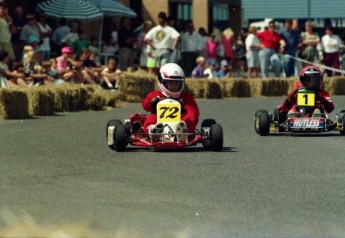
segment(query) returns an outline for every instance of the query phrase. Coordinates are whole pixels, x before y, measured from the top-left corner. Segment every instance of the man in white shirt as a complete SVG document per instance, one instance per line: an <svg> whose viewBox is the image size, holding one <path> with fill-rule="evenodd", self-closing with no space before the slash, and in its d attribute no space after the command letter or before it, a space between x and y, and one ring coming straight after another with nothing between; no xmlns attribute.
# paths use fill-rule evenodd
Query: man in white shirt
<svg viewBox="0 0 345 238"><path fill-rule="evenodd" d="M201 37L199 33L194 30L194 26L192 22L188 24L187 32L184 33L181 38L181 52L182 56L181 58L186 77L191 77L191 74L193 70L196 66L196 59L198 55L199 50L201 50L200 45Z"/></svg>
<svg viewBox="0 0 345 238"><path fill-rule="evenodd" d="M326 66L331 67L338 69L340 69L340 58L339 60L340 54L340 48L342 44L341 40L338 35L333 34L333 30L332 27L328 26L324 29L326 34L322 37L321 42L323 51L323 55L324 63ZM326 70L328 76L332 76L333 71L329 70ZM337 75L341 75L338 72L334 74Z"/></svg>
<svg viewBox="0 0 345 238"><path fill-rule="evenodd" d="M160 68L163 64L170 63L170 57L171 53L175 50L179 43L180 38L180 34L173 28L167 25L167 18L165 12L160 12L158 15L158 20L159 24L151 29L145 36L145 40L147 41L148 45L150 45L154 52L148 53L149 57L156 58L156 68Z"/></svg>

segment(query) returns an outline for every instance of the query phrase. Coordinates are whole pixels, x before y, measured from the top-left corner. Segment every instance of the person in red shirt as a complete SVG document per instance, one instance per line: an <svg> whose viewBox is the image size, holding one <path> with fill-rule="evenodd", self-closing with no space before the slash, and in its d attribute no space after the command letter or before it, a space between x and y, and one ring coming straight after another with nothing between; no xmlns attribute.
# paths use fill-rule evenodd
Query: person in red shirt
<svg viewBox="0 0 345 238"><path fill-rule="evenodd" d="M326 112L329 113L334 110L334 105L332 101L328 92L321 88L323 78L321 70L315 66L308 66L301 70L300 76L300 80L302 87L295 90L288 95L287 99L285 99L282 105L278 106L277 111L279 116L279 121L282 122L287 118L287 114L298 114L297 97L297 93L302 91L306 91L315 93L315 109L313 113L322 113Z"/></svg>
<svg viewBox="0 0 345 238"><path fill-rule="evenodd" d="M282 51L285 46L285 41L281 37L275 30L275 23L273 19L268 25L268 29L261 32L256 35L261 42L262 49L259 51L259 55L261 71L263 78L267 78L269 71L269 64L271 63L273 67L275 77L279 77L281 70L281 65L280 60L278 55L278 51Z"/></svg>
<svg viewBox="0 0 345 238"><path fill-rule="evenodd" d="M163 124L159 123L157 125L157 117L156 106L159 101L166 98L173 98L181 103L182 112L181 117L181 121L179 125L181 132L186 133L187 131L191 133L194 132L199 119L199 110L197 105L192 95L184 90L184 86L185 76L183 69L178 65L174 63L169 63L162 66L158 74L158 86L159 90L156 90L149 93L147 95L142 102L142 106L145 111L152 112L146 119L143 126L144 128L144 132L148 133L153 132L157 133L161 133L163 129Z"/></svg>

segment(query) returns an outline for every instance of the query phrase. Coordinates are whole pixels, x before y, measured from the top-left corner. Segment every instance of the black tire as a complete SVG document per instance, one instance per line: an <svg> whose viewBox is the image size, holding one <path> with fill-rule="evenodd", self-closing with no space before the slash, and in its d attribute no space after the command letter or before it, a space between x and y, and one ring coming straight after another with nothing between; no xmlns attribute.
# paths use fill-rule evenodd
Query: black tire
<svg viewBox="0 0 345 238"><path fill-rule="evenodd" d="M255 128L258 134L262 136L266 136L269 134L270 130L270 118L268 112L264 110L260 110L259 114L258 111L255 118Z"/></svg>
<svg viewBox="0 0 345 238"><path fill-rule="evenodd" d="M206 119L202 121L201 128L204 127L211 127L211 125L216 124L216 121L213 119Z"/></svg>
<svg viewBox="0 0 345 238"><path fill-rule="evenodd" d="M345 113L342 113L342 128L339 132L342 134L340 135L345 135Z"/></svg>
<svg viewBox="0 0 345 238"><path fill-rule="evenodd" d="M255 113L254 122L254 128L257 133L260 134L259 131L259 115L263 114L262 113L266 114L265 113L269 114L268 113L266 110L259 110Z"/></svg>
<svg viewBox="0 0 345 238"><path fill-rule="evenodd" d="M213 151L221 151L223 148L223 130L221 125L219 124L213 124L210 129L210 149Z"/></svg>
<svg viewBox="0 0 345 238"><path fill-rule="evenodd" d="M201 128L201 132L204 133L203 128L204 127L209 127L209 128L214 124L216 124L216 121L213 119L206 119L202 121ZM209 138L205 138L207 139L204 139L202 143L205 150L211 150L211 143Z"/></svg>
<svg viewBox="0 0 345 238"><path fill-rule="evenodd" d="M114 143L113 145L113 149L118 152L122 152L125 151L127 144L126 128L125 127L123 124L120 124L116 125L113 135L113 139Z"/></svg>
<svg viewBox="0 0 345 238"><path fill-rule="evenodd" d="M121 124L123 123L119 120L116 119L108 121L106 128L106 136L108 139L108 127L112 126L116 126L120 124Z"/></svg>

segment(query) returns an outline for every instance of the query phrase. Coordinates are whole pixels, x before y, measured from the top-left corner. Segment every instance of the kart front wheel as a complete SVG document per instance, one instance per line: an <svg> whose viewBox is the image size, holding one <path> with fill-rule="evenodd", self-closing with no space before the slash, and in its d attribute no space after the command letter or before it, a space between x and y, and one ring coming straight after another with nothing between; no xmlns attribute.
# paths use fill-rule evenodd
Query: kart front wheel
<svg viewBox="0 0 345 238"><path fill-rule="evenodd" d="M255 129L258 134L262 136L266 136L269 134L270 128L270 118L268 112L265 110L259 110L255 115Z"/></svg>
<svg viewBox="0 0 345 238"><path fill-rule="evenodd" d="M221 151L223 148L223 130L221 125L219 124L212 124L210 130L210 149L213 151Z"/></svg>
<svg viewBox="0 0 345 238"><path fill-rule="evenodd" d="M118 152L122 152L125 151L127 144L126 128L125 127L123 124L119 124L118 126L117 124L114 130L113 136L113 140L114 144L113 145L113 149Z"/></svg>
<svg viewBox="0 0 345 238"><path fill-rule="evenodd" d="M106 135L108 138L108 128L112 126L116 126L120 124L121 124L123 123L119 120L116 119L108 121L106 128Z"/></svg>

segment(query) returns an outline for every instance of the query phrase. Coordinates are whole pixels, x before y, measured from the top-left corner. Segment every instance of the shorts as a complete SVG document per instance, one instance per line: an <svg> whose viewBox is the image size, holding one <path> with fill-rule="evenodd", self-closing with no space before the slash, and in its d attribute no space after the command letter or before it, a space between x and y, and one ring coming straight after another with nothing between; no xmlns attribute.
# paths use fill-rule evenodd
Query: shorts
<svg viewBox="0 0 345 238"><path fill-rule="evenodd" d="M259 68L260 66L258 51L247 51L246 55L247 61L247 66L250 68Z"/></svg>

